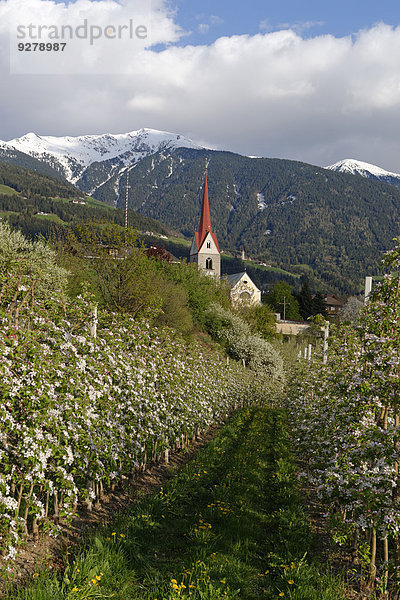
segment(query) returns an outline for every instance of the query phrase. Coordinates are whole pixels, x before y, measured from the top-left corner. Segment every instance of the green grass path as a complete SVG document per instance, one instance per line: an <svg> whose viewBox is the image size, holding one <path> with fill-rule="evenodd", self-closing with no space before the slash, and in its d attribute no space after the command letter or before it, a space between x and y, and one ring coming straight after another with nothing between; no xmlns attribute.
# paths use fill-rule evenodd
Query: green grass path
<svg viewBox="0 0 400 600"><path fill-rule="evenodd" d="M296 487L297 483L283 412L262 407L241 410L220 432L215 440L208 445L158 493L142 500L110 526L97 532L71 561L62 580L48 573L41 573L33 586L9 597L30 600L82 600L88 598L114 598L120 600L169 600L187 598L195 600L239 599L248 600L278 599L305 600L337 600L345 598L340 582L318 568L309 557L312 540Z"/></svg>

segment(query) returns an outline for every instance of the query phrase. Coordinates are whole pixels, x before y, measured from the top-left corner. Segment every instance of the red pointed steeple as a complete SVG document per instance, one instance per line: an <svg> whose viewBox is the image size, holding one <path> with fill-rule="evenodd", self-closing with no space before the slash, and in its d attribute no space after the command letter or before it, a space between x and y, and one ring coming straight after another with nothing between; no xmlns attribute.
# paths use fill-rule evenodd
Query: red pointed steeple
<svg viewBox="0 0 400 600"><path fill-rule="evenodd" d="M209 205L208 192L207 171L205 176L201 214L199 226L199 231L198 231L201 241L203 241L208 232L212 232Z"/></svg>
<svg viewBox="0 0 400 600"><path fill-rule="evenodd" d="M196 242L198 251L200 250L209 232L214 240L219 253L219 248L216 236L212 231L211 223L209 205L208 192L207 171L205 175L202 206L199 227L199 231L195 233Z"/></svg>

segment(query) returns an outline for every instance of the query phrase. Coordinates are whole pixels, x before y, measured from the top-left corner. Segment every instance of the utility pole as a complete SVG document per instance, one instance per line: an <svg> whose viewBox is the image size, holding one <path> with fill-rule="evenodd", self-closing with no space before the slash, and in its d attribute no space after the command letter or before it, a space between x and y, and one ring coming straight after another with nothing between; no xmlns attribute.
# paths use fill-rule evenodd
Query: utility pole
<svg viewBox="0 0 400 600"><path fill-rule="evenodd" d="M130 153L128 153L128 164L126 174L126 184L125 205L125 228L127 232L128 224L128 210L129 190L129 171Z"/></svg>
<svg viewBox="0 0 400 600"><path fill-rule="evenodd" d="M127 258L128 254L128 212L129 190L129 168L131 156L131 152L128 152L128 163L126 171L126 179L125 202L125 254L125 258Z"/></svg>
<svg viewBox="0 0 400 600"><path fill-rule="evenodd" d="M283 321L287 320L286 319L286 306L288 303L286 301L286 296L283 297L283 302L280 303L280 305L283 305Z"/></svg>

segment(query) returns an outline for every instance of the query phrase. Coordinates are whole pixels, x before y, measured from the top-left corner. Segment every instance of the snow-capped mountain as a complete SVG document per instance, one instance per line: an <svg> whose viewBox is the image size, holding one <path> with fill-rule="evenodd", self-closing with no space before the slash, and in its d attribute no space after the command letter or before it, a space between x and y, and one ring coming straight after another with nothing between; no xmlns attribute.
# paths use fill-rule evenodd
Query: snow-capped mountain
<svg viewBox="0 0 400 600"><path fill-rule="evenodd" d="M92 191L112 176L129 165L133 165L142 159L159 151L180 148L203 149L204 147L181 135L150 129L142 129L123 134L86 135L75 137L64 137L40 136L32 132L7 142L0 142L0 148L15 149L48 164L52 168L56 170L70 182L80 187L86 171L95 163L106 163L101 170L101 177L94 184L92 189L84 191Z"/></svg>
<svg viewBox="0 0 400 600"><path fill-rule="evenodd" d="M364 162L353 159L345 159L325 168L328 169L344 173L356 174L367 178L381 181L395 186L400 188L400 174L387 171L377 166Z"/></svg>

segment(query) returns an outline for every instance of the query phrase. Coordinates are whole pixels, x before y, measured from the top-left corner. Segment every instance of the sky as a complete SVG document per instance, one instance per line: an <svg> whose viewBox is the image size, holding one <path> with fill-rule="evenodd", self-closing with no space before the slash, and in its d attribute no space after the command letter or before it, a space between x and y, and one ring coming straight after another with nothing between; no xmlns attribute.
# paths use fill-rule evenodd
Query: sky
<svg viewBox="0 0 400 600"><path fill-rule="evenodd" d="M179 133L207 146L248 155L287 158L325 166L347 157L372 163L394 172L400 172L400 9L391 1L372 2L357 0L348 1L248 0L98 0L63 2L56 0L0 0L0 139L9 140L32 131L40 135L79 135L110 132L121 133L146 127ZM28 52L25 44L50 43L50 49ZM67 44L62 52L52 45L63 41Z"/></svg>
<svg viewBox="0 0 400 600"><path fill-rule="evenodd" d="M338 0L331 2L324 0L303 1L295 0L283 0L272 2L268 0L250 0L246 2L232 2L228 0L178 0L173 4L178 8L177 21L185 30L191 32L190 43L207 44L214 42L218 37L244 34L255 35L261 31L268 32L289 28L293 28L307 37L325 34L331 34L338 37L350 35L379 22L398 25L400 18L400 10L394 1L382 1Z"/></svg>

